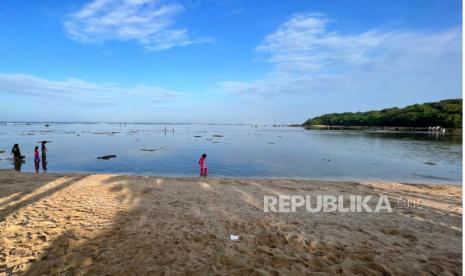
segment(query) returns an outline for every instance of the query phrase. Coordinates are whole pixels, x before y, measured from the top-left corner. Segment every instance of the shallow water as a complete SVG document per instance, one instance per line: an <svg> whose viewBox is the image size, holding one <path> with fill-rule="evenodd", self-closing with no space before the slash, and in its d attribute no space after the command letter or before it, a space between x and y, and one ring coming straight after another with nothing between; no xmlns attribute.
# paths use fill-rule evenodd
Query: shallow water
<svg viewBox="0 0 465 276"><path fill-rule="evenodd" d="M207 160L210 176L219 177L247 177L270 178L274 177L324 179L363 180L377 180L428 183L447 183L460 184L462 180L462 137L448 135L387 133L354 131L337 131L307 130L301 128L241 125L177 124L173 125L157 124L77 124L51 123L47 128L43 122L31 124L0 124L0 150L5 150L0 156L0 168L14 168L9 153L13 144L18 143L27 160L21 167L21 171L34 172L33 151L39 140L53 141L47 145L49 151L47 161L48 172L105 172L173 176L194 176L198 174L198 158L204 152L208 155ZM107 160L100 160L96 157L113 154L118 158ZM431 162L436 165L429 165L424 162ZM144 151L140 149L146 149L155 151Z"/></svg>

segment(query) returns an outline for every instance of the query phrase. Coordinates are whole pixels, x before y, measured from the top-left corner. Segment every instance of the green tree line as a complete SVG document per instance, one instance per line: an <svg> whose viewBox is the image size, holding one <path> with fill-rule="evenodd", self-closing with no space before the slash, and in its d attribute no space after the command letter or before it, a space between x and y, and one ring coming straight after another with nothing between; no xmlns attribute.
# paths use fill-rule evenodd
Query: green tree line
<svg viewBox="0 0 465 276"><path fill-rule="evenodd" d="M462 128L462 99L450 99L437 102L411 105L404 108L390 108L377 111L336 113L327 114L313 118L307 120L303 125L327 125L350 126L388 126L411 127L420 127L439 126L449 128Z"/></svg>

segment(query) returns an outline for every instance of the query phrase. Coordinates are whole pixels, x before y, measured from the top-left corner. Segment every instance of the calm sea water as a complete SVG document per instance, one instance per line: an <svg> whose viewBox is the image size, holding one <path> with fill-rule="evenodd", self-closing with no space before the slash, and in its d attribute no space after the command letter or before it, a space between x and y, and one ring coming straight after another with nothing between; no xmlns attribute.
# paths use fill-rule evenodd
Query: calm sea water
<svg viewBox="0 0 465 276"><path fill-rule="evenodd" d="M160 124L77 124L50 123L48 127L43 123L31 124L0 124L0 150L5 150L0 155L0 169L14 168L9 154L13 144L18 143L26 161L21 167L21 171L34 172L33 151L38 142L43 140L52 141L46 145L49 151L47 160L48 172L104 172L172 176L194 176L198 174L198 159L202 153L206 153L210 176L220 177L297 178L323 179L366 180L388 180L408 182L462 184L462 136L422 134L376 133L349 131L332 131L306 130L301 128L242 125L221 125L187 124L168 125ZM100 160L96 157L109 154L117 155L114 159Z"/></svg>

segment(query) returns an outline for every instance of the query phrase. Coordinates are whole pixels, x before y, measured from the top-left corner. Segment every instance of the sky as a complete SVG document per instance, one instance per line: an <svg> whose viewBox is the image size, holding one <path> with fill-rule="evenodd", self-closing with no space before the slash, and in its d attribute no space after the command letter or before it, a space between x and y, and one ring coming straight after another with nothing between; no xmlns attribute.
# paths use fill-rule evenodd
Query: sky
<svg viewBox="0 0 465 276"><path fill-rule="evenodd" d="M154 122L247 123L301 123L309 118L327 113L353 111L364 111L462 97L462 3L458 0L332 0L253 0L187 0L183 1L145 0L28 1L2 0L0 6L0 121L105 122Z"/></svg>

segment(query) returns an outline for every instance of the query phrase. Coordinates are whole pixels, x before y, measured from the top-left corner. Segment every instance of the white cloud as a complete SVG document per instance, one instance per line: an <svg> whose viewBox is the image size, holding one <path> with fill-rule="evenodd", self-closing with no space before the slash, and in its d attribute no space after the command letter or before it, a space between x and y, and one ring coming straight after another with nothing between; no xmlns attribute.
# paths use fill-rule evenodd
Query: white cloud
<svg viewBox="0 0 465 276"><path fill-rule="evenodd" d="M266 61L274 65L274 69L262 78L251 82L235 81L225 81L220 83L221 90L236 94L259 95L285 94L314 95L332 93L346 93L352 91L359 93L401 93L415 95L441 93L460 96L461 64L461 31L459 27L438 31L415 31L370 29L364 32L348 34L327 30L332 20L321 14L306 13L293 15L274 32L266 37L257 48L258 53L265 55Z"/></svg>
<svg viewBox="0 0 465 276"><path fill-rule="evenodd" d="M186 93L178 92L151 86L134 86L130 87L112 83L93 83L77 79L68 79L60 81L44 79L29 75L21 74L0 74L0 95L21 96L29 98L36 98L43 99L47 101L57 101L65 103L73 103L77 104L82 103L96 105L114 105L130 103L135 101L141 103L162 103L175 100Z"/></svg>
<svg viewBox="0 0 465 276"><path fill-rule="evenodd" d="M175 3L163 3L157 0L93 0L74 13L68 14L67 19L64 23L65 31L71 39L84 43L100 43L111 40L123 41L134 40L141 44L147 51L160 51L176 47L180 47L192 44L208 42L212 40L205 38L193 38L185 28L176 28L174 20L176 16L183 12L184 8L181 4Z"/></svg>

